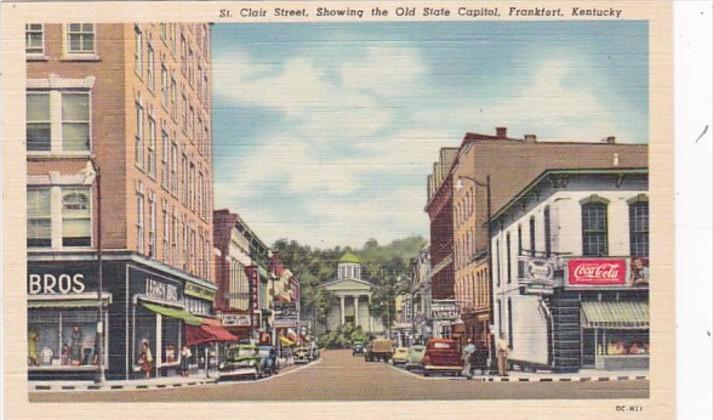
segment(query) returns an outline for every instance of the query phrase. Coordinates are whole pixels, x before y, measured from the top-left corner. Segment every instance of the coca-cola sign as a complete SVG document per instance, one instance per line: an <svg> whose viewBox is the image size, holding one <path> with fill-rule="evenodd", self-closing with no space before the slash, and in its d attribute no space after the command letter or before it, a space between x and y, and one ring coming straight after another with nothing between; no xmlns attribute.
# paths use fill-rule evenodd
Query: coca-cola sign
<svg viewBox="0 0 713 420"><path fill-rule="evenodd" d="M578 258L569 260L567 266L567 284L570 286L625 286L627 279L627 264L625 259L599 258Z"/></svg>

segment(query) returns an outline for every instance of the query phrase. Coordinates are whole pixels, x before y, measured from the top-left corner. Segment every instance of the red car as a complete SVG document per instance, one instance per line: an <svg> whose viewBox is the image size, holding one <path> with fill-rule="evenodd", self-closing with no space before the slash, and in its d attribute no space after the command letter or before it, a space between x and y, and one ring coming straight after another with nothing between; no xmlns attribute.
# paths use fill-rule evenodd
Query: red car
<svg viewBox="0 0 713 420"><path fill-rule="evenodd" d="M443 373L458 374L464 369L464 363L459 352L456 340L441 338L432 338L427 342L425 354L423 358L423 368L424 376L429 376L435 373Z"/></svg>

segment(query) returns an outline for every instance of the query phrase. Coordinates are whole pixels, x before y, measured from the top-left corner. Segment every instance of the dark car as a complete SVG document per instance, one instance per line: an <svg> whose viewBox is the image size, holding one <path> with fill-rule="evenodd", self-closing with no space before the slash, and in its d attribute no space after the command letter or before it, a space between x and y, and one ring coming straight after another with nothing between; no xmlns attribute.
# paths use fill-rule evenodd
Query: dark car
<svg viewBox="0 0 713 420"><path fill-rule="evenodd" d="M432 338L427 342L426 349L422 362L424 375L429 376L435 373L441 373L458 374L463 370L464 364L456 341L451 339L439 338Z"/></svg>
<svg viewBox="0 0 713 420"><path fill-rule="evenodd" d="M363 343L361 342L355 342L352 347L352 355L355 356L363 356L365 351L365 347Z"/></svg>
<svg viewBox="0 0 713 420"><path fill-rule="evenodd" d="M273 346L265 345L259 345L258 348L258 354L261 359L261 373L264 375L271 375L276 374L278 370L277 361L277 352Z"/></svg>

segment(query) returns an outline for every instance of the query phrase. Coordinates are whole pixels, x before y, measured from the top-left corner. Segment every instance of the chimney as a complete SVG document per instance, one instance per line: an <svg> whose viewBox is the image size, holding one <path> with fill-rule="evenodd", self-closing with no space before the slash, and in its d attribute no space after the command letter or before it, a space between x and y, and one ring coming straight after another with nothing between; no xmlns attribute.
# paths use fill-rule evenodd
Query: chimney
<svg viewBox="0 0 713 420"><path fill-rule="evenodd" d="M611 144L615 144L616 142L616 137L614 136L609 136L604 139L602 139L602 143Z"/></svg>
<svg viewBox="0 0 713 420"><path fill-rule="evenodd" d="M524 142L531 143L535 143L537 140L537 138L535 134L528 134L524 135Z"/></svg>
<svg viewBox="0 0 713 420"><path fill-rule="evenodd" d="M496 135L498 139L505 139L507 136L507 128L505 127L496 127Z"/></svg>

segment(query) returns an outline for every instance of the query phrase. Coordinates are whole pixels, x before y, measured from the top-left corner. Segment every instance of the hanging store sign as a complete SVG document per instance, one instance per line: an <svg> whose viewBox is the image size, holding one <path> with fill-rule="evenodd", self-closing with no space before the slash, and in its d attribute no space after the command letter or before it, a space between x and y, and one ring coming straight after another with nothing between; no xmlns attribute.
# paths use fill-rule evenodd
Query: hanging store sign
<svg viewBox="0 0 713 420"><path fill-rule="evenodd" d="M249 327L251 324L251 318L250 314L237 314L227 313L221 315L222 321L222 326L241 327Z"/></svg>
<svg viewBox="0 0 713 420"><path fill-rule="evenodd" d="M178 287L173 285L157 281L158 280L146 277L146 283L145 292L146 296L155 298L171 302L178 302L179 300Z"/></svg>
<svg viewBox="0 0 713 420"><path fill-rule="evenodd" d="M439 302L433 301L431 307L432 319L437 320L453 320L457 318L458 309L456 303L452 301L446 302Z"/></svg>
<svg viewBox="0 0 713 420"><path fill-rule="evenodd" d="M566 277L568 286L625 286L627 282L627 263L625 259L599 258L576 258L568 260Z"/></svg>
<svg viewBox="0 0 713 420"><path fill-rule="evenodd" d="M517 262L520 264L524 264L524 279L526 283L530 283L546 285L550 285L553 283L555 268L555 264L553 259L538 258L526 257L527 258L522 258Z"/></svg>
<svg viewBox="0 0 713 420"><path fill-rule="evenodd" d="M186 283L184 289L184 294L187 295L206 300L213 301L215 297L216 293L215 291L203 286L192 283Z"/></svg>

